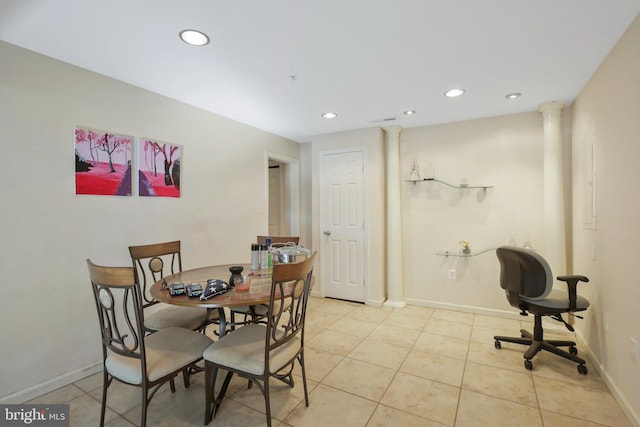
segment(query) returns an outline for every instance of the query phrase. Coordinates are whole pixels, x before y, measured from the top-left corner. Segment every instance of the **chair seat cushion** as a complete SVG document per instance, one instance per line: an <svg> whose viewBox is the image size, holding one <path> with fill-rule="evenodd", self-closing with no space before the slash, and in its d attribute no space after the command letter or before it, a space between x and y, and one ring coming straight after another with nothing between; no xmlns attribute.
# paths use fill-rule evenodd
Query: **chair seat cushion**
<svg viewBox="0 0 640 427"><path fill-rule="evenodd" d="M148 381L154 381L179 370L186 366L199 360L202 356L202 352L212 343L211 339L203 334L183 328L169 327L145 337ZM110 351L105 361L105 367L110 374L119 379L131 384L142 384L141 361L136 358L124 356Z"/></svg>
<svg viewBox="0 0 640 427"><path fill-rule="evenodd" d="M207 318L207 310L199 308L175 306L167 304L161 304L167 307L153 312L149 314L145 313L144 323L146 328L157 331L169 327L178 327L192 330L196 330L204 323ZM212 311L217 312L217 310Z"/></svg>
<svg viewBox="0 0 640 427"><path fill-rule="evenodd" d="M568 292L554 289L543 299L532 299L524 297L520 299L528 304L530 309L534 306L541 307L545 309L558 310L555 312L567 312L570 306ZM589 301L585 298L577 294L576 303L576 311L586 310L589 306ZM535 309L533 309L532 312L535 313Z"/></svg>
<svg viewBox="0 0 640 427"><path fill-rule="evenodd" d="M219 366L232 368L255 375L263 375L265 371L265 354L266 326L258 324L251 324L240 328L225 336L209 346L203 353L203 359ZM295 336L288 342L272 351L270 355L269 370L271 374L277 372L295 358L301 347L301 341L299 337Z"/></svg>

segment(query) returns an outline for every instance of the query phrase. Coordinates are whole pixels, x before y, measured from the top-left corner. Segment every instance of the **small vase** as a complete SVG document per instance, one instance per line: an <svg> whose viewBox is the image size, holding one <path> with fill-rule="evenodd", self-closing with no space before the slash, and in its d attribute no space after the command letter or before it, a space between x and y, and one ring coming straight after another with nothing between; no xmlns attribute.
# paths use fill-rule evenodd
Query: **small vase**
<svg viewBox="0 0 640 427"><path fill-rule="evenodd" d="M242 279L242 275L241 274L243 270L243 266L233 266L228 269L232 273L229 279L229 283L230 287L235 285L235 280L238 278Z"/></svg>
<svg viewBox="0 0 640 427"><path fill-rule="evenodd" d="M462 251L463 254L468 255L472 252L471 251L469 247L464 247Z"/></svg>

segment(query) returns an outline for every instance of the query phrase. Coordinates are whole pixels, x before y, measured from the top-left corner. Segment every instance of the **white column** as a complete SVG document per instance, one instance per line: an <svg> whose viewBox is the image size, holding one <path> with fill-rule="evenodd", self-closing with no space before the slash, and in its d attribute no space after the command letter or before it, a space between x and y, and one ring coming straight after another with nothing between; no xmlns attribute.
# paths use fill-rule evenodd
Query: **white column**
<svg viewBox="0 0 640 427"><path fill-rule="evenodd" d="M566 247L564 197L564 183L562 145L562 112L565 102L550 102L540 105L539 110L543 115L544 147L543 185L544 193L544 229L545 237L544 256L547 260L555 277L566 273Z"/></svg>
<svg viewBox="0 0 640 427"><path fill-rule="evenodd" d="M407 304L404 298L402 243L401 193L400 150L400 133L402 129L398 126L391 126L384 129L386 133L386 221L387 289L388 296L384 306L397 309L402 308Z"/></svg>

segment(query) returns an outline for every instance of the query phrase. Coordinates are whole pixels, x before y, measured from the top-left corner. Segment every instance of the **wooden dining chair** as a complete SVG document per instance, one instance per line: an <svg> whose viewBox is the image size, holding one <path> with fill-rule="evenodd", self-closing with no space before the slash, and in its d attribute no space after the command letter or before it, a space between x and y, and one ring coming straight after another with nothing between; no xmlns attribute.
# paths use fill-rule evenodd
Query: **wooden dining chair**
<svg viewBox="0 0 640 427"><path fill-rule="evenodd" d="M104 426L107 392L114 379L141 389L141 419L140 426L145 427L149 402L162 385L169 381L171 390L175 392L174 378L182 372L185 387L189 387L189 375L196 363L202 360L202 353L213 341L205 335L188 329L173 327L164 328L150 335L146 334L143 312L144 299L132 267L110 267L100 266L87 259L87 264L100 326L103 355L103 387L101 407L100 427Z"/></svg>
<svg viewBox="0 0 640 427"><path fill-rule="evenodd" d="M224 397L233 374L247 379L261 391L265 401L267 425L271 427L271 415L269 385L271 376L293 387L294 383L292 372L296 361L300 364L305 398L305 406L309 406L304 357L304 333L306 310L310 291L312 274L316 252L306 260L298 263L276 264L273 269L268 313L265 317L265 324L250 324L222 337L206 349L203 354L205 362L205 392L206 398L204 423L209 424L214 417ZM217 374L220 368L227 372L217 395L215 394Z"/></svg>
<svg viewBox="0 0 640 427"><path fill-rule="evenodd" d="M209 323L215 322L218 317L218 311L201 308L183 307L160 303L151 296L149 289L154 283L172 274L182 271L181 242L177 241L134 246L128 246L134 269L136 280L140 285L144 302L145 315L144 324L148 332L154 332L167 327L181 327L193 330L204 330Z"/></svg>
<svg viewBox="0 0 640 427"><path fill-rule="evenodd" d="M236 324L235 317L238 314L243 316L243 321L237 324L245 324L248 322L256 322L265 317L267 313L268 307L265 305L252 305L250 306L241 306L235 307L230 310L230 315L232 324ZM297 245L299 244L300 236L264 236L258 235L256 241L259 244L266 244L266 239L270 238L272 244L277 244L282 245L288 243L293 243Z"/></svg>
<svg viewBox="0 0 640 427"><path fill-rule="evenodd" d="M299 236L293 236L289 237L285 236L263 236L257 235L257 243L262 244L266 244L266 238L270 238L272 244L277 244L294 243L298 246L300 238Z"/></svg>

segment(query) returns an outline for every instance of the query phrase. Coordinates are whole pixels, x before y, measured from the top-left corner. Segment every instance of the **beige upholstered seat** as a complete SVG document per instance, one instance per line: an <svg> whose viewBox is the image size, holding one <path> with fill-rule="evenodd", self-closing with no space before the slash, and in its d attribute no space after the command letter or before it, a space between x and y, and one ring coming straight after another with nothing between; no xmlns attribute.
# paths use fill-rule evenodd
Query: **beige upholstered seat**
<svg viewBox="0 0 640 427"><path fill-rule="evenodd" d="M179 327L194 330L198 330L206 326L210 322L218 318L218 311L214 310L209 312L205 309L175 306L161 303L153 299L149 293L149 288L157 281L162 279L166 276L182 271L181 248L181 241L171 241L162 243L134 246L130 246L129 250L137 280L141 287L144 300L145 316L144 324L148 332L152 332L169 327Z"/></svg>
<svg viewBox="0 0 640 427"><path fill-rule="evenodd" d="M296 359L301 367L305 399L305 404L309 406L304 358L304 329L307 303L310 290L313 265L315 258L315 252L306 260L298 263L278 264L273 267L271 293L268 312L264 319L264 324L251 324L240 328L221 338L206 349L203 354L205 362L205 386L206 392L205 425L210 423L221 403L233 374L246 378L260 389L265 399L267 423L271 427L269 384L270 376L278 379L293 387L292 372ZM227 373L217 395L215 395L217 373L219 368L225 369ZM284 297L286 289L292 289L290 297Z"/></svg>
<svg viewBox="0 0 640 427"><path fill-rule="evenodd" d="M166 382L170 382L171 392L175 391L174 378L182 371L185 387L189 387L189 378L190 368L195 368L195 363L202 359L202 352L213 342L210 338L195 331L174 327L167 327L147 336L143 322L143 299L140 287L135 279L133 267L105 267L96 265L87 259L88 267L100 326L103 351L103 392L100 425L104 425L108 389L114 379L141 388L141 427L146 425L147 410L148 404L159 388Z"/></svg>

